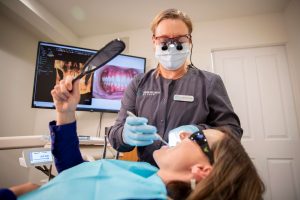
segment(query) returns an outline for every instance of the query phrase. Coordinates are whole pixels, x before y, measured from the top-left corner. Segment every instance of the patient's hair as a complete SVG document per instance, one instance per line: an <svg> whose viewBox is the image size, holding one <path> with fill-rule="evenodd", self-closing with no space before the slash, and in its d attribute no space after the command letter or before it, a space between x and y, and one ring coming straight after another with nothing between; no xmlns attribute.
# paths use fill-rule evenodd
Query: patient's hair
<svg viewBox="0 0 300 200"><path fill-rule="evenodd" d="M225 133L223 139L222 139L211 146L211 150L213 151L214 159L213 169L207 177L199 182L194 190L192 191L188 183L184 183L172 182L167 185L168 195L175 200L182 199L195 200L193 199L206 200L238 200L242 199L257 200L263 199L262 196L265 190L264 184L260 178L249 156L241 144L239 139L226 128L222 127L217 129Z"/></svg>

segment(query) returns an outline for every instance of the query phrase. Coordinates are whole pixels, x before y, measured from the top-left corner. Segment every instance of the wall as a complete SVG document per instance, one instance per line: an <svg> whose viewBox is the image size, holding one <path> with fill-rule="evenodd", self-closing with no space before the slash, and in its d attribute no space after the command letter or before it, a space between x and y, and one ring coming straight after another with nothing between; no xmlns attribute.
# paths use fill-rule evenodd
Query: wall
<svg viewBox="0 0 300 200"><path fill-rule="evenodd" d="M0 136L32 135L35 121L35 110L31 108L31 102L33 83L35 60L37 43L37 39L23 28L13 22L0 11L1 36L0 39L0 89L1 93L0 104L0 128L1 126ZM21 167L18 163L18 159L21 155L21 150L6 150L0 152L0 187L9 186L27 181L28 172L27 169Z"/></svg>
<svg viewBox="0 0 300 200"><path fill-rule="evenodd" d="M290 68L290 73L293 84L293 91L295 96L295 102L298 119L298 126L300 129L300 27L299 23L300 15L300 1L298 0L292 0L288 6L285 10L284 15L286 22L286 27L288 39L287 47L287 51Z"/></svg>
<svg viewBox="0 0 300 200"><path fill-rule="evenodd" d="M232 19L227 19L215 21L210 21L196 24L193 39L195 46L194 62L203 69L212 70L211 53L212 50L223 49L239 48L263 46L268 45L281 44L287 41L285 28L282 14L278 13L279 14L262 15Z"/></svg>

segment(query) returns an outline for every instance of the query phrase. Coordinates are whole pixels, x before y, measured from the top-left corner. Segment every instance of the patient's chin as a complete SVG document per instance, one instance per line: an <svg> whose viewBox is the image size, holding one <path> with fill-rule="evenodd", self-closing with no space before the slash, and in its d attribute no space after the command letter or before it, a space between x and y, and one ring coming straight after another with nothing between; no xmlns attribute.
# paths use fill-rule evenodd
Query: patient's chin
<svg viewBox="0 0 300 200"><path fill-rule="evenodd" d="M159 167L160 165L160 161L161 161L166 157L167 153L167 152L170 148L167 146L162 146L161 148L154 151L153 153L153 157L156 162Z"/></svg>
<svg viewBox="0 0 300 200"><path fill-rule="evenodd" d="M153 157L157 164L158 160L158 156L160 153L159 154L160 149L156 150L153 152Z"/></svg>

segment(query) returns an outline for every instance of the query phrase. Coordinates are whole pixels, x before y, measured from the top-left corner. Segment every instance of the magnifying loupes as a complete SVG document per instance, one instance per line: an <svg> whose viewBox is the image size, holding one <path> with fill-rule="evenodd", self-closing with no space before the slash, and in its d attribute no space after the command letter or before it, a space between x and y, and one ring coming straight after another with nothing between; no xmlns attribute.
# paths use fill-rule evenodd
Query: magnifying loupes
<svg viewBox="0 0 300 200"><path fill-rule="evenodd" d="M82 71L77 77L73 79L72 83L86 75L91 73L96 70L100 68L110 61L118 55L124 50L126 46L124 42L123 41L119 39L114 39L116 40L113 40L107 44L102 48L95 54L88 59L85 63L83 67Z"/></svg>
<svg viewBox="0 0 300 200"><path fill-rule="evenodd" d="M170 45L174 45L178 51L182 50L183 48L182 43L176 41L172 39L169 39L169 41L165 42L161 48L164 52L166 50L168 49Z"/></svg>

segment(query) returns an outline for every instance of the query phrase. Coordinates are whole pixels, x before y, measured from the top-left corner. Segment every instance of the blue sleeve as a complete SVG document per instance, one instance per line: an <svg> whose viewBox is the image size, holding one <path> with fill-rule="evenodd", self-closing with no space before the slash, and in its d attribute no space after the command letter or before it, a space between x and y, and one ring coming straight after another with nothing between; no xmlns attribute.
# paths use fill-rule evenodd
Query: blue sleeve
<svg viewBox="0 0 300 200"><path fill-rule="evenodd" d="M72 123L58 126L56 126L56 121L53 121L49 123L49 127L51 136L51 144L52 152L57 170L59 173L65 170L82 163L84 161L81 155L79 148L79 141L77 136L76 127L76 121Z"/></svg>
<svg viewBox="0 0 300 200"><path fill-rule="evenodd" d="M0 188L0 199L3 200L15 200L17 199L14 193L10 190L6 188L2 188L1 190Z"/></svg>

